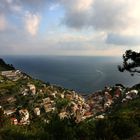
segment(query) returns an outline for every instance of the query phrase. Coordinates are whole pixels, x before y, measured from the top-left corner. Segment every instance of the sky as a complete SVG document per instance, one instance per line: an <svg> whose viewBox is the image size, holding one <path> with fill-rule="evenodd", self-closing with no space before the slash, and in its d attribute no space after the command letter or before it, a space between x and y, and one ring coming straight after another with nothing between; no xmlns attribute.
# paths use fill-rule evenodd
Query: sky
<svg viewBox="0 0 140 140"><path fill-rule="evenodd" d="M121 56L128 48L139 52L140 46L140 0L0 0L0 55L74 55L97 56Z"/></svg>

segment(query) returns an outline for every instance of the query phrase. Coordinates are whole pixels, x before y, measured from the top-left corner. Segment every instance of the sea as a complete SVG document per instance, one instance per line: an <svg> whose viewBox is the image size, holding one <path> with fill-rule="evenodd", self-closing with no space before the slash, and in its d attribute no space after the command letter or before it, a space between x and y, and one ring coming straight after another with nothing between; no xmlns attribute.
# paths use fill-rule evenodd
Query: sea
<svg viewBox="0 0 140 140"><path fill-rule="evenodd" d="M118 71L117 66L121 64L122 64L122 58L120 57L104 57L82 56L2 56L2 57L7 63L11 64L18 69L28 74L37 79L39 79L52 84L64 87L71 90L74 90L80 93L85 94L90 94L95 92L96 91L104 89L105 86L113 86L116 84L122 84L126 86L132 86L139 83L140 81L140 75L136 74L132 77L129 72L124 72L122 73Z"/></svg>

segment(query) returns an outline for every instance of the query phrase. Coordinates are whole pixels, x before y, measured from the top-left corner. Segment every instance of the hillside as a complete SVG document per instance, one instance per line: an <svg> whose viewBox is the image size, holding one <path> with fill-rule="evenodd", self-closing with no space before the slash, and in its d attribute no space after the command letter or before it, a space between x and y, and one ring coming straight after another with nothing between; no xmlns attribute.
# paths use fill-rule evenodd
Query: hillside
<svg viewBox="0 0 140 140"><path fill-rule="evenodd" d="M54 140L93 140L91 139L100 140L104 139L107 140L111 140L128 139L132 137L140 132L140 86L136 85L130 88L122 85L116 85L112 87L106 87L102 90L94 93L90 95L85 98L81 95L72 90L70 90L35 79L24 73L18 70L14 69L11 65L7 65L2 59L0 65L1 70L0 75L0 126L1 124L0 133L0 139L4 140L27 139L37 139L41 140L45 139Z"/></svg>
<svg viewBox="0 0 140 140"><path fill-rule="evenodd" d="M14 65L6 64L4 60L0 58L0 71L7 70L13 70L16 69L12 66Z"/></svg>

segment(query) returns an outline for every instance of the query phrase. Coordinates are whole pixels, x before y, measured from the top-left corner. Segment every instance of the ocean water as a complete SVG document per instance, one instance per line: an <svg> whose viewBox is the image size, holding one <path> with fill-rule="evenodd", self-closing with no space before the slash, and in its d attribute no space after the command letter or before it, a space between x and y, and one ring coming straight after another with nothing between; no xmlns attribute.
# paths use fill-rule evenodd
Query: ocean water
<svg viewBox="0 0 140 140"><path fill-rule="evenodd" d="M122 63L122 59L117 57L102 57L80 56L2 56L6 62L12 64L18 69L38 79L40 79L46 82L51 82L49 83L54 84L65 87L65 88L72 89L78 92L83 93L92 93L98 90L102 89L106 86L112 86L116 84L116 83L120 83L126 86L131 86L140 82L140 75L131 76L128 72L126 72L122 73L118 71L117 66L118 65Z"/></svg>

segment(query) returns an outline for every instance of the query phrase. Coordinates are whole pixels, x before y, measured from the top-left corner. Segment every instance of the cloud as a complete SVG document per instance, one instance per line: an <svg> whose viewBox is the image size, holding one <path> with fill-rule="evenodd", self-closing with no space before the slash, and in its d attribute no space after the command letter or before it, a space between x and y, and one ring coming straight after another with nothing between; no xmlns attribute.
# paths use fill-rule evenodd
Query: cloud
<svg viewBox="0 0 140 140"><path fill-rule="evenodd" d="M65 9L65 15L63 19L63 23L69 27L75 28L75 29L91 27L96 30L100 30L108 32L119 32L122 30L124 30L128 32L130 30L135 26L137 28L140 22L140 15L139 17L140 11L139 9L140 1L136 0L126 0L90 0L86 1L82 0L74 0L68 1L68 2L64 0L60 0Z"/></svg>
<svg viewBox="0 0 140 140"><path fill-rule="evenodd" d="M120 2L120 0L95 0L94 5L92 7L91 13L89 21L89 25L98 30L112 31L124 28L125 27L127 23L126 20L128 20L127 13L126 3ZM125 20L124 18L125 16Z"/></svg>
<svg viewBox="0 0 140 140"><path fill-rule="evenodd" d="M89 17L87 15L87 13L83 12L84 13L80 12L75 12L77 13L70 11L72 12L70 12L66 14L64 19L62 21L63 24L67 25L67 26L72 28L79 29L84 28L82 27L86 26L86 21L89 20L85 17Z"/></svg>
<svg viewBox="0 0 140 140"><path fill-rule="evenodd" d="M26 29L30 34L34 36L35 34L36 36L39 27L40 21L40 16L36 14L32 14L28 12L27 12L24 19L25 21L25 27Z"/></svg>
<svg viewBox="0 0 140 140"><path fill-rule="evenodd" d="M68 27L77 28L75 29L80 29L84 27L85 26L87 26L87 23L89 19L89 10L91 7L93 0L74 0L68 1L64 0L60 0L61 6L62 4L65 10L65 13L64 17L62 21L62 23L68 26Z"/></svg>
<svg viewBox="0 0 140 140"><path fill-rule="evenodd" d="M140 45L140 37L138 36L132 36L126 35L128 36L124 35L126 36L123 35L115 34L110 34L107 36L106 43L111 44L117 45L130 46L135 46Z"/></svg>
<svg viewBox="0 0 140 140"><path fill-rule="evenodd" d="M20 28L20 31L22 28L22 32L25 32L25 30L30 34L34 36L35 35L36 35L39 28L39 27L41 20L41 16L43 12L44 8L46 8L50 6L55 3L50 2L50 0L0 0L0 30L2 30L7 27L6 26L6 25L10 26L7 28ZM7 19L9 20L6 20ZM8 24L5 24L6 23Z"/></svg>
<svg viewBox="0 0 140 140"><path fill-rule="evenodd" d="M0 17L0 31L2 31L6 29L7 23L5 16L1 14Z"/></svg>
<svg viewBox="0 0 140 140"><path fill-rule="evenodd" d="M91 6L93 2L93 0L85 0L87 1L83 0L69 0L71 1L63 0L58 0L58 2L61 2L59 3L67 8L67 10L78 11L84 11L89 10L89 9Z"/></svg>
<svg viewBox="0 0 140 140"><path fill-rule="evenodd" d="M20 2L16 0L0 0L0 12L4 14L5 15L9 16L9 14L14 14L12 13L16 14L16 12L20 12L22 10L22 6Z"/></svg>
<svg viewBox="0 0 140 140"><path fill-rule="evenodd" d="M139 48L140 40L139 42L140 30L140 8L139 10L140 0L74 0L0 0L0 41L1 43L0 48L3 48L4 52L9 50L14 52L18 54L29 53L34 49L33 53L63 54L67 54L96 55L117 55L122 53L128 47ZM49 34L50 31L53 34ZM4 46L5 48L1 47Z"/></svg>
<svg viewBox="0 0 140 140"><path fill-rule="evenodd" d="M55 5L57 3L56 0L19 0L22 6L26 8L26 9L31 11L32 12L41 12L45 9L48 8L49 10L49 6L50 7L54 4Z"/></svg>
<svg viewBox="0 0 140 140"><path fill-rule="evenodd" d="M12 13L10 12L21 12L23 17L26 11L30 11L32 13L38 13L42 14L44 9L48 9L52 10L55 8L59 7L64 8L64 13L63 18L61 23L69 27L76 29L88 28L91 27L96 31L100 30L108 32L122 32L125 34L137 32L138 35L139 33L137 29L139 29L140 19L140 11L139 9L140 1L136 0L83 0L68 0L70 1L64 0L12 0L0 0L1 1L0 5L1 9L0 11L10 14Z"/></svg>
<svg viewBox="0 0 140 140"><path fill-rule="evenodd" d="M81 11L85 11L90 9L93 2L93 0L85 0L87 1L83 0L77 0L73 2L76 2L76 6L77 4L76 9L76 10Z"/></svg>
<svg viewBox="0 0 140 140"><path fill-rule="evenodd" d="M111 44L115 46L114 47L118 45L122 47L131 46L138 46L140 43L140 37L139 39L140 33L140 8L139 10L140 1L136 0L107 0L93 0L85 1L85 4L83 1L79 0L73 0L67 3L66 2L65 0L61 0L61 4L64 6L65 10L65 15L64 15L62 23L66 25L68 27L80 30L82 29L86 30L89 28L93 31L93 35L101 31L105 33L106 34L106 38L104 40L104 44L107 44L109 48ZM98 42L97 46L100 46L100 43ZM105 47L100 47L103 48Z"/></svg>

